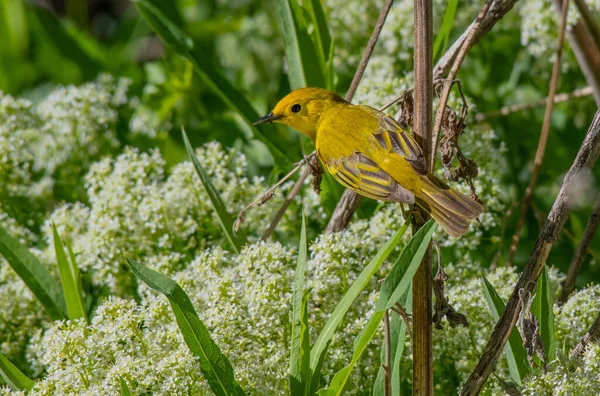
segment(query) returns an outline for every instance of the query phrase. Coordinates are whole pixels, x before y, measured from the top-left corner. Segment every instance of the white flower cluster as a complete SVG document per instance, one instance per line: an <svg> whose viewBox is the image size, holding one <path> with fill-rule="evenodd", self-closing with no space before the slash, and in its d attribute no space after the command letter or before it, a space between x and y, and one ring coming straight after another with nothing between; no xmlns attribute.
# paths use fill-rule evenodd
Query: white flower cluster
<svg viewBox="0 0 600 396"><path fill-rule="evenodd" d="M165 164L159 152L141 153L136 149L126 148L124 153L113 159L106 158L92 165L86 179L89 208L79 203L61 205L50 217L44 227L47 242L51 246L52 236L51 221L55 222L62 237L70 240L81 268L92 273L93 281L106 286L114 293L121 295L131 292L132 277L123 267L123 257L143 257L150 266L167 274L172 274L199 249L226 243L216 214L191 162L187 161L174 166L167 177L165 173ZM249 179L245 177L247 164L244 155L235 150L225 150L217 143L209 143L195 152L231 213L235 214L267 189L262 178ZM268 227L272 211L282 203L281 193L265 206L249 210L242 228L253 239ZM292 208L282 220L283 231L297 228L287 223L297 224L299 211ZM47 262L54 262L53 249L47 249ZM307 208L309 218L313 212L319 216L318 211Z"/></svg>
<svg viewBox="0 0 600 396"><path fill-rule="evenodd" d="M118 118L118 109L126 103L129 80L123 78L116 79L108 75L100 75L96 81L77 86L59 87L52 91L49 95L36 105L24 99L16 99L0 92L0 198L10 201L22 211L30 219L36 214L31 205L31 201L47 205L52 202L53 189L61 191L71 199L82 198L78 193L78 185L90 162L103 153L112 151L118 144L116 137L116 126ZM30 206L26 206L22 201L27 201Z"/></svg>
<svg viewBox="0 0 600 396"><path fill-rule="evenodd" d="M527 52L539 58L543 58L553 61L556 54L556 48L557 44L560 19L560 13L556 7L556 2L553 0L528 0L521 4L519 10L521 17L521 39L522 45L527 47ZM574 3L570 1L567 19L567 29L569 29L579 21L580 15ZM586 4L592 12L596 12L600 11L600 1L596 0L586 0Z"/></svg>

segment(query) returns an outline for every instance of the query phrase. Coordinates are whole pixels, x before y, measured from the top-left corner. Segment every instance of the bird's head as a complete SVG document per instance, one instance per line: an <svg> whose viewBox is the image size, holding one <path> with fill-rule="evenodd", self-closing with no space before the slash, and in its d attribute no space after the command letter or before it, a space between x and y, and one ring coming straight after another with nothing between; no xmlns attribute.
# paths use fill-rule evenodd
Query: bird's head
<svg viewBox="0 0 600 396"><path fill-rule="evenodd" d="M279 102L271 112L254 123L254 125L269 122L278 122L289 126L308 136L314 141L316 137L316 129L321 116L325 111L338 104L346 103L343 99L336 94L328 90L319 88L301 88L290 93L282 99Z"/></svg>

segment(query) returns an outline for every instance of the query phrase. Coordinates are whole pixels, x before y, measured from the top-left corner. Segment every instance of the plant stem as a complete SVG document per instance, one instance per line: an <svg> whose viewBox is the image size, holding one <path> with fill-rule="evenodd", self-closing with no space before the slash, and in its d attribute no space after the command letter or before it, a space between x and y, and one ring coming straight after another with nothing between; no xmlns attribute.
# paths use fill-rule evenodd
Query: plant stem
<svg viewBox="0 0 600 396"><path fill-rule="evenodd" d="M428 159L431 146L433 85L433 62L432 58L433 40L432 25L433 13L431 0L414 0L414 77L415 81L414 98L414 113L413 130L417 143L421 146L425 158ZM424 258L413 279L413 386L412 395L433 395L432 306L432 263L431 247L430 245ZM423 210L417 209L420 216L413 217L414 231L420 228L428 216Z"/></svg>
<svg viewBox="0 0 600 396"><path fill-rule="evenodd" d="M391 376L393 367L392 362L392 356L390 325L389 311L386 311L384 317L384 329L386 361L386 367L384 371L384 392L385 396L392 396Z"/></svg>
<svg viewBox="0 0 600 396"><path fill-rule="evenodd" d="M600 222L600 193L594 207L574 256L570 264L567 275L562 285L561 293L558 300L562 303L566 302L569 296L574 289L576 279L584 260L587 255L588 251L597 228Z"/></svg>
<svg viewBox="0 0 600 396"><path fill-rule="evenodd" d="M509 250L506 266L512 266L519 242L521 233L529 206L530 206L534 191L538 180L542 165L551 124L551 118L554 105L554 97L556 93L560 71L567 17L569 0L563 0L556 56L554 62L544 118L534 162L534 166L528 187L522 200L521 211Z"/></svg>
<svg viewBox="0 0 600 396"><path fill-rule="evenodd" d="M600 316L598 316L590 328L587 332L582 339L572 351L571 353L571 357L579 356L584 353L587 346L590 342L597 341L600 337Z"/></svg>
<svg viewBox="0 0 600 396"><path fill-rule="evenodd" d="M584 140L574 161L565 178L559 193L544 225L541 230L527 263L506 305L503 313L495 327L476 367L464 385L460 395L478 395L492 372L505 345L517 321L520 312L519 291L524 290L533 291L537 280L543 269L547 258L553 245L557 240L571 210L572 198L568 198L583 172L591 171L600 154L600 108L596 113Z"/></svg>

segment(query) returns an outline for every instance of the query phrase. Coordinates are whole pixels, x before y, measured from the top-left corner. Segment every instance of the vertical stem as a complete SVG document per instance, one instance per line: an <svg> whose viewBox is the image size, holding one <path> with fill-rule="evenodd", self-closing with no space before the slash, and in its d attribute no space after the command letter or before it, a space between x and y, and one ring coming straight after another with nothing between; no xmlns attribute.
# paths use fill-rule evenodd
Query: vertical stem
<svg viewBox="0 0 600 396"><path fill-rule="evenodd" d="M392 362L391 349L391 343L390 322L389 311L386 311L384 318L385 342L386 362L386 366L384 372L384 396L392 396L392 390L391 381L393 365Z"/></svg>
<svg viewBox="0 0 600 396"><path fill-rule="evenodd" d="M432 98L433 94L432 83L432 4L431 0L414 0L414 78L415 82L414 99L415 108L413 130L417 141L421 147L425 158L429 160L429 153L431 146L432 119ZM431 250L430 247L413 279L413 395L433 395L433 363L432 340L432 279ZM420 211L420 219L414 225L417 230L426 218L426 212Z"/></svg>

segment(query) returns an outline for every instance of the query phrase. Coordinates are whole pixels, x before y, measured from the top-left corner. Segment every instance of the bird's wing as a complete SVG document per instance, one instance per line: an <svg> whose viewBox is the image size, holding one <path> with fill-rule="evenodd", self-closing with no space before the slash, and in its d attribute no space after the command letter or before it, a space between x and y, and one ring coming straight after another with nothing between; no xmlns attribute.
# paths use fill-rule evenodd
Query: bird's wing
<svg viewBox="0 0 600 396"><path fill-rule="evenodd" d="M426 161L421 149L412 136L406 131L391 117L381 112L375 110L378 114L379 124L379 128L373 132L373 135L381 147L389 153L394 153L399 155L407 161L418 174L423 175L427 175Z"/></svg>
<svg viewBox="0 0 600 396"><path fill-rule="evenodd" d="M400 202L411 204L415 202L414 194L401 186L386 172L379 167L376 163L361 153L357 152L349 156L334 159L330 159L324 164L329 172L342 184L361 195L378 200Z"/></svg>

